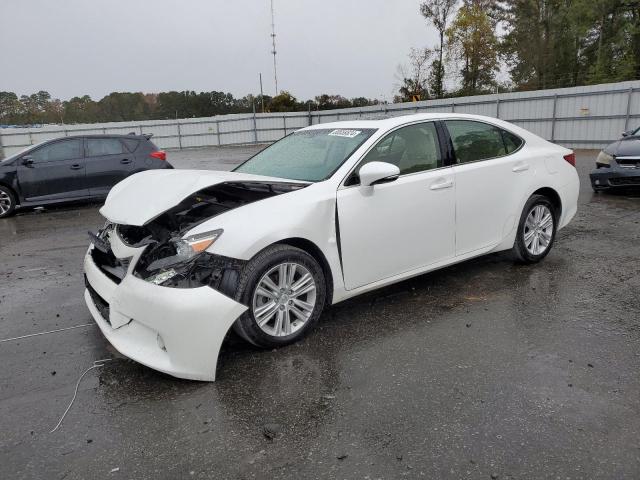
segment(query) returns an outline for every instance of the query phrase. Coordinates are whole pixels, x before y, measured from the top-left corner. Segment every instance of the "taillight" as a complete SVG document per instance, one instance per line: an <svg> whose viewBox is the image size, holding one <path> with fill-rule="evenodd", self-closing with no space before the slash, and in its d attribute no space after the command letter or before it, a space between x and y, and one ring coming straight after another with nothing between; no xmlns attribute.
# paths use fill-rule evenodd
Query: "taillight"
<svg viewBox="0 0 640 480"><path fill-rule="evenodd" d="M158 150L151 153L150 152L150 157L152 157L161 160L166 161L166 152L162 150Z"/></svg>
<svg viewBox="0 0 640 480"><path fill-rule="evenodd" d="M573 166L575 167L576 165L576 157L574 152L570 152L572 153L563 156L564 159Z"/></svg>

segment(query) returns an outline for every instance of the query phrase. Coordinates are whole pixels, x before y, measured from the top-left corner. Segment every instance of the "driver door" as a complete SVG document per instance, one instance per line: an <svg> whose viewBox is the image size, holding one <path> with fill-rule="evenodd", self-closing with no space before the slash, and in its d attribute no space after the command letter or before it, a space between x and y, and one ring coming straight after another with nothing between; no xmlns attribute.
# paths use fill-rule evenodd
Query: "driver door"
<svg viewBox="0 0 640 480"><path fill-rule="evenodd" d="M355 172L337 192L337 203L344 278L346 289L350 290L383 280L453 258L455 251L455 196L452 167L443 166L443 157L440 151L436 127L433 122L424 122L402 127L393 131L378 142L361 161ZM401 172L397 180L372 186L360 186L356 173L362 165L371 161L381 161L396 164Z"/></svg>
<svg viewBox="0 0 640 480"><path fill-rule="evenodd" d="M83 138L69 138L48 143L24 155L18 162L17 174L23 195L27 201L49 201L86 196L88 192L85 183L85 163L83 151Z"/></svg>

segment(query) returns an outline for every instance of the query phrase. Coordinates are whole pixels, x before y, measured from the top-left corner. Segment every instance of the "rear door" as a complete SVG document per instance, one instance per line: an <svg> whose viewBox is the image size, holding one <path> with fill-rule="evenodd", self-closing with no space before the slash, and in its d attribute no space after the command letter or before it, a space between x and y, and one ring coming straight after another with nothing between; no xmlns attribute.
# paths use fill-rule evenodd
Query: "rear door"
<svg viewBox="0 0 640 480"><path fill-rule="evenodd" d="M453 167L456 186L456 257L497 245L506 236L511 232L518 219L521 199L531 184L534 169L527 158L527 154L520 149L524 141L512 133L487 123L469 120L446 120L445 124L453 145L456 163Z"/></svg>
<svg viewBox="0 0 640 480"><path fill-rule="evenodd" d="M25 201L44 201L82 197L88 195L88 191L85 185L85 161L83 157L83 139L79 137L58 140L44 145L27 153L19 160L17 169L18 179Z"/></svg>
<svg viewBox="0 0 640 480"><path fill-rule="evenodd" d="M119 137L86 137L85 143L86 165L86 171L87 185L91 196L106 196L111 188L117 183L128 176L132 172L134 165L134 156L125 146Z"/></svg>

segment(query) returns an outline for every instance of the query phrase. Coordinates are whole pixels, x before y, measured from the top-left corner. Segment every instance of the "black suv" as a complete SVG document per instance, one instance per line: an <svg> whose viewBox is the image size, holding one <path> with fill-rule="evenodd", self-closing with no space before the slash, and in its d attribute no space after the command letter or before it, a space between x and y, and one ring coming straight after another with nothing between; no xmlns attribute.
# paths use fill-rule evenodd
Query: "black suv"
<svg viewBox="0 0 640 480"><path fill-rule="evenodd" d="M50 140L32 146L0 162L0 218L10 216L17 207L37 206L67 201L105 198L112 186L128 176L143 170L173 168L166 160L166 153L155 146L150 140L151 135L97 135L73 136Z"/></svg>

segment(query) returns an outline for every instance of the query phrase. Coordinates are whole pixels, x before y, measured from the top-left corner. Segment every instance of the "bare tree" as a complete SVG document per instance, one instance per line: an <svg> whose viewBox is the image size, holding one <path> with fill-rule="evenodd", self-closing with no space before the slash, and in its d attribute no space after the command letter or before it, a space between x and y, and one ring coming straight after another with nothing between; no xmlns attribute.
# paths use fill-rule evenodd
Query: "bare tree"
<svg viewBox="0 0 640 480"><path fill-rule="evenodd" d="M409 66L399 65L397 70L399 79L402 82L398 89L400 94L396 99L400 101L411 101L414 96L424 100L429 96L427 80L428 80L429 67L428 63L433 53L429 48L411 48L409 55Z"/></svg>
<svg viewBox="0 0 640 480"><path fill-rule="evenodd" d="M434 66L434 70L433 94L438 98L442 97L444 93L444 72L443 54L445 37L445 33L448 27L449 20L453 13L458 0L426 0L421 4L420 9L422 15L438 30L440 42L438 51L439 57Z"/></svg>

